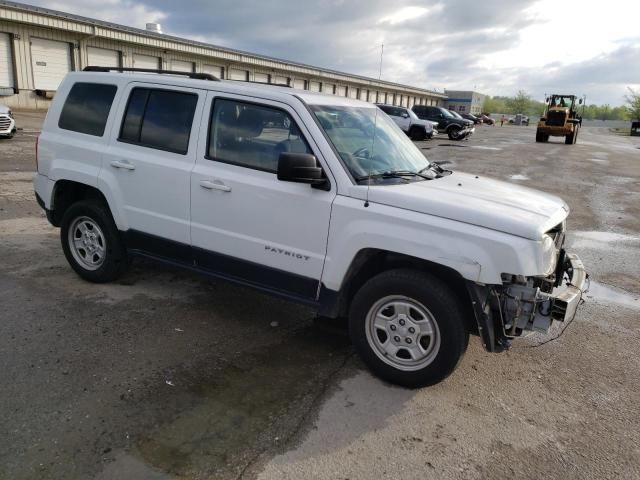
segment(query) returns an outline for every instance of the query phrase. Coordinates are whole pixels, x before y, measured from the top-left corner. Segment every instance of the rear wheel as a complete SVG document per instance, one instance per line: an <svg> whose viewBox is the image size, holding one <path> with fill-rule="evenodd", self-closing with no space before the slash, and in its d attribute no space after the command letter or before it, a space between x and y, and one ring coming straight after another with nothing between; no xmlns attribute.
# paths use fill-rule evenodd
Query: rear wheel
<svg viewBox="0 0 640 480"><path fill-rule="evenodd" d="M61 225L61 241L64 253L67 260L76 273L86 280L96 283L102 283L115 280L127 269L128 261L126 250L116 226L108 209L101 201L81 201L74 204L65 212Z"/></svg>
<svg viewBox="0 0 640 480"><path fill-rule="evenodd" d="M458 298L437 279L425 273L404 269L384 272L369 280L354 297L349 314L349 330L354 346L368 367L378 376L392 383L413 388L427 386L440 382L453 372L465 351L468 343L468 336Z"/></svg>

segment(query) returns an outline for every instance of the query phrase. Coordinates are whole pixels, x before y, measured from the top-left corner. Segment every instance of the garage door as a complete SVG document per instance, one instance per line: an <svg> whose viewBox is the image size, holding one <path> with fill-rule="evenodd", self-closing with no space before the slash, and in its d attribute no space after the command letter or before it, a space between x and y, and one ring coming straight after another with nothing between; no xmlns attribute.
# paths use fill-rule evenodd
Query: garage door
<svg viewBox="0 0 640 480"><path fill-rule="evenodd" d="M11 44L11 38L8 34L0 33L0 95L13 93L12 89L14 86L12 53ZM3 89L10 89L4 93Z"/></svg>
<svg viewBox="0 0 640 480"><path fill-rule="evenodd" d="M322 91L323 93L334 94L335 84L327 83L323 83L322 87Z"/></svg>
<svg viewBox="0 0 640 480"><path fill-rule="evenodd" d="M229 72L229 78L232 80L248 81L248 71L244 70L236 69L231 68Z"/></svg>
<svg viewBox="0 0 640 480"><path fill-rule="evenodd" d="M345 97L346 95L346 87L344 86L338 86L337 89L337 93L335 93L339 96Z"/></svg>
<svg viewBox="0 0 640 480"><path fill-rule="evenodd" d="M193 62L184 61L176 60L171 60L170 63L170 70L181 72L193 72L194 70L194 66Z"/></svg>
<svg viewBox="0 0 640 480"><path fill-rule="evenodd" d="M281 85L288 85L288 78L283 76L276 76L275 79L275 83Z"/></svg>
<svg viewBox="0 0 640 480"><path fill-rule="evenodd" d="M95 66L118 67L120 66L120 52L113 50L99 48L93 47L88 47L87 51L88 57L88 65Z"/></svg>
<svg viewBox="0 0 640 480"><path fill-rule="evenodd" d="M320 90L320 83L318 82L312 81L309 83L309 87L310 91L317 92L321 91Z"/></svg>
<svg viewBox="0 0 640 480"><path fill-rule="evenodd" d="M257 82L265 83L269 83L269 75L265 73L256 72L254 76L254 80Z"/></svg>
<svg viewBox="0 0 640 480"><path fill-rule="evenodd" d="M134 68L139 68L152 69L156 70L160 68L160 61L159 57L150 56L146 55L138 54L133 54L133 64Z"/></svg>
<svg viewBox="0 0 640 480"><path fill-rule="evenodd" d="M359 99L363 101L368 101L368 90L366 89L361 89L360 91L360 95Z"/></svg>
<svg viewBox="0 0 640 480"><path fill-rule="evenodd" d="M31 38L31 49L34 83L35 89L42 90L55 91L58 87L65 75L72 70L70 43L41 39Z"/></svg>
<svg viewBox="0 0 640 480"><path fill-rule="evenodd" d="M203 65L203 73L207 73L212 75L220 79L224 78L223 77L223 69L224 67L212 65L205 65L207 64Z"/></svg>
<svg viewBox="0 0 640 480"><path fill-rule="evenodd" d="M294 88L304 90L305 88L305 82L304 80L296 79L295 78L293 86Z"/></svg>

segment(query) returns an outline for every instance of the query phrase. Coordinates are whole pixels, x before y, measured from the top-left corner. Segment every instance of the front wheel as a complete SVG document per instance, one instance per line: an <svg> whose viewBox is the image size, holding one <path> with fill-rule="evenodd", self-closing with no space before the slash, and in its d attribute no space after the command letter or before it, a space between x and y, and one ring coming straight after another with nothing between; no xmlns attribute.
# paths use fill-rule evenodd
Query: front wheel
<svg viewBox="0 0 640 480"><path fill-rule="evenodd" d="M461 128L457 126L453 126L451 127L450 127L448 131L447 131L449 139L454 140L461 140L462 138L461 132Z"/></svg>
<svg viewBox="0 0 640 480"><path fill-rule="evenodd" d="M126 250L114 221L107 207L98 201L81 201L70 206L64 215L61 225L61 241L64 253L67 260L76 273L84 279L96 283L102 283L115 280L128 268L128 260Z"/></svg>
<svg viewBox="0 0 640 480"><path fill-rule="evenodd" d="M440 382L453 372L465 351L468 343L468 334L458 298L441 282L426 273L403 269L384 272L369 280L355 295L350 309L349 320L350 335L356 349L369 368L378 376L392 383L412 388L427 386Z"/></svg>

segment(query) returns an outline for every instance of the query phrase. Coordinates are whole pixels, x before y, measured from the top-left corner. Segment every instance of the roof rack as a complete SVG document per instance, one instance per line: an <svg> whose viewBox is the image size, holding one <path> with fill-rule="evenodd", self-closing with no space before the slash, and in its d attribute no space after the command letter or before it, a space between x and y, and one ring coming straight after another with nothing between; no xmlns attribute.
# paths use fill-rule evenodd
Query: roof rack
<svg viewBox="0 0 640 480"><path fill-rule="evenodd" d="M293 88L291 85L266 82L260 81L244 80L228 79L228 81L232 81L236 82L247 83L259 84L273 86L288 88Z"/></svg>
<svg viewBox="0 0 640 480"><path fill-rule="evenodd" d="M89 66L87 66L82 70L88 72L108 72L112 71L123 72L137 72L146 73L167 74L188 76L189 78L203 80L216 81L220 81L220 79L208 73L199 73L179 71L141 68L121 67L90 66Z"/></svg>

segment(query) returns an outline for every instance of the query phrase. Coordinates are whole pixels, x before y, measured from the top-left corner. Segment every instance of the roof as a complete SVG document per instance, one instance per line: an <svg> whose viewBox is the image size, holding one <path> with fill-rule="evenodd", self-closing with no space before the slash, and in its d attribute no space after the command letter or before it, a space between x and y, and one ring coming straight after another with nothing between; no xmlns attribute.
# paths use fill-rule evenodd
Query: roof
<svg viewBox="0 0 640 480"><path fill-rule="evenodd" d="M131 82L154 83L160 86L172 86L217 91L266 98L273 100L281 100L294 97L310 105L322 105L349 106L369 108L377 108L374 104L351 98L292 88L271 84L226 80L215 81L190 78L184 75L158 74L131 72L118 73L112 72L79 71L70 73L67 77L79 81L97 81L116 84L123 84Z"/></svg>
<svg viewBox="0 0 640 480"><path fill-rule="evenodd" d="M0 7L33 14L37 14L61 20L67 20L87 25L100 27L116 31L125 32L135 35L183 45L198 47L255 59L283 64L278 68L285 69L289 66L314 70L320 73L331 75L351 78L355 81L363 81L393 89L410 90L434 97L446 98L446 94L418 87L386 81L364 76L287 60L253 53L212 44L169 35L89 18L46 8L29 5L6 0L0 0ZM15 20L17 19L4 17L0 14L0 19ZM31 20L27 23L35 23Z"/></svg>

